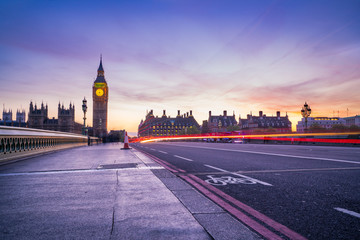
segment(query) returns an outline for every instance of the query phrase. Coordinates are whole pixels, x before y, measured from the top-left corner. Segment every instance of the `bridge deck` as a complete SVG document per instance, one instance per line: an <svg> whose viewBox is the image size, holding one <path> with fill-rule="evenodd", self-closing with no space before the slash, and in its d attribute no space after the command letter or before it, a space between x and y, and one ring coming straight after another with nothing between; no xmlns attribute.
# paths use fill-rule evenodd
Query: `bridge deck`
<svg viewBox="0 0 360 240"><path fill-rule="evenodd" d="M163 171L160 166L151 161L143 161L136 155L136 151L120 151L120 144L103 144L90 147L86 146L45 155L6 165L0 166L0 239L17 239L21 238L38 239L70 238L75 239L107 239L111 238L120 239L162 239L166 238L187 239L209 239L208 235L179 201L151 171Z"/></svg>

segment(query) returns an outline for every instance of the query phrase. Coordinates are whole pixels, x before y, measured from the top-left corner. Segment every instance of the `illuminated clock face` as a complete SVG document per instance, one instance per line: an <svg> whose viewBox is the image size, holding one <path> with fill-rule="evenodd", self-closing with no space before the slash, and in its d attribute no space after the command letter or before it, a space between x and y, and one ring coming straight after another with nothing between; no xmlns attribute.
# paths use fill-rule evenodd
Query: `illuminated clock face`
<svg viewBox="0 0 360 240"><path fill-rule="evenodd" d="M102 96L104 93L105 92L101 89L97 89L96 92L97 97L98 96Z"/></svg>

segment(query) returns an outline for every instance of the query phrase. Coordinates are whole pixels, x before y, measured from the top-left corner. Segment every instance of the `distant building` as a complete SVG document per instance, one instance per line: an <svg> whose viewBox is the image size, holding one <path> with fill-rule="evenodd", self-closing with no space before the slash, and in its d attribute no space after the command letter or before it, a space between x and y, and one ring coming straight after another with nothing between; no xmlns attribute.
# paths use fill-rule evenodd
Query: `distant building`
<svg viewBox="0 0 360 240"><path fill-rule="evenodd" d="M8 110L7 112L4 108L2 115L3 121L8 122L12 122L12 110Z"/></svg>
<svg viewBox="0 0 360 240"><path fill-rule="evenodd" d="M41 108L38 109L36 103L35 106L33 104L31 100L30 104L28 116L28 126L31 128L41 129L45 129L44 126L45 121L48 119L48 106L45 107L43 103L41 104Z"/></svg>
<svg viewBox="0 0 360 240"><path fill-rule="evenodd" d="M37 105L34 106L32 102L30 102L28 117L28 127L31 128L50 130L56 131L76 133L81 134L82 124L75 122L75 107L70 103L68 109L64 108L64 105L58 105L58 119L52 118L48 118L48 106L42 103L40 108L37 108Z"/></svg>
<svg viewBox="0 0 360 240"><path fill-rule="evenodd" d="M217 115L212 115L211 111L209 111L209 117L207 122L203 122L203 133L206 133L207 131L212 132L226 132L229 126L235 126L238 124L235 118L235 114L228 116L226 110L224 110L223 113L223 115L215 116Z"/></svg>
<svg viewBox="0 0 360 240"><path fill-rule="evenodd" d="M75 124L76 126L75 119L75 107L70 102L69 107L69 109L65 109L63 105L60 108L60 104L59 102L58 109L58 131L67 132L75 132ZM83 125L78 123L80 128L77 130L80 130L76 132L81 133L81 128L82 126Z"/></svg>
<svg viewBox="0 0 360 240"><path fill-rule="evenodd" d="M22 110L21 113L18 109L16 115L16 121L13 120L12 115L12 110L8 110L7 112L4 108L2 116L3 118L4 119L0 120L0 125L10 126L19 127L26 127L25 116L25 110Z"/></svg>
<svg viewBox="0 0 360 240"><path fill-rule="evenodd" d="M17 110L16 115L16 122L20 123L24 123L26 122L25 117L26 115L25 110L19 111L21 110Z"/></svg>
<svg viewBox="0 0 360 240"><path fill-rule="evenodd" d="M210 133L211 132L209 127L208 124L208 120L203 120L203 123L201 127L201 133L206 134L206 133Z"/></svg>
<svg viewBox="0 0 360 240"><path fill-rule="evenodd" d="M315 124L322 128L327 129L331 129L333 125L338 124L340 124L345 125L346 121L345 120L338 117L308 117L307 120L307 129L308 129L313 125ZM302 120L298 122L297 126L297 132L304 132L304 131L306 128L305 118L302 118Z"/></svg>
<svg viewBox="0 0 360 240"><path fill-rule="evenodd" d="M251 130L260 129L264 130L269 129L275 130L277 132L291 132L292 123L290 121L287 114L285 116L281 116L279 111L276 112L276 116L272 116L270 117L263 114L263 111L259 111L259 116L253 116L252 114L248 114L246 119L239 119L239 126L241 130Z"/></svg>
<svg viewBox="0 0 360 240"><path fill-rule="evenodd" d="M200 126L192 115L192 111L190 109L190 113L183 114L185 115L180 115L180 110L178 110L178 115L174 118L169 117L171 116L166 116L166 112L164 109L162 117L154 117L152 109L146 116L144 122L142 119L138 128L138 137L155 136L170 136L177 135L186 134L188 129L191 127L195 127L200 131Z"/></svg>
<svg viewBox="0 0 360 240"><path fill-rule="evenodd" d="M351 126L355 126L353 125L360 127L360 115L358 115L350 117L342 118L345 122L345 125L349 127Z"/></svg>

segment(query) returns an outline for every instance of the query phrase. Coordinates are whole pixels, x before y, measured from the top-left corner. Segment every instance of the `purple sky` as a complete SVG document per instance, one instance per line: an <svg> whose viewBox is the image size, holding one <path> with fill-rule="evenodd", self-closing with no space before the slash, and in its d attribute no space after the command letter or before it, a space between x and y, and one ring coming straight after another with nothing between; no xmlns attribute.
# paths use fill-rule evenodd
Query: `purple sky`
<svg viewBox="0 0 360 240"><path fill-rule="evenodd" d="M300 117L300 110L305 101L309 103L315 116L337 116L339 111L341 117L351 116L360 113L360 0L297 1L193 0L115 1L12 1L0 1L0 81L1 85L0 110L11 109L15 112L22 107L27 113L30 99L39 106L43 101L49 105L49 117L57 117L57 105L59 101L66 106L75 102L77 122L82 122L81 102L85 95L89 102L88 123L92 124L92 84L95 79L100 57L102 53L106 79L109 86L109 129L125 129L135 133L140 121L151 108L156 115L162 115L162 110L166 109L168 115L175 117L178 109L184 112L191 110L200 124L208 117L208 110L219 116L224 110L244 117L252 111L256 116L261 109L267 115L275 115L276 111L287 112L295 126Z"/></svg>

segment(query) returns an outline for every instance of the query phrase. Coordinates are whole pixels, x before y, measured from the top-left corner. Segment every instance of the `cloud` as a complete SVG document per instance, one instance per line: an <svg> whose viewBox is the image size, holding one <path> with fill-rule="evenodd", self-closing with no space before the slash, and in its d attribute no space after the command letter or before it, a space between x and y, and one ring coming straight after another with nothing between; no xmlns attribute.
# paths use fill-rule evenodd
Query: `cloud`
<svg viewBox="0 0 360 240"><path fill-rule="evenodd" d="M343 72L338 72L329 76L311 79L305 81L282 85L271 85L255 87L232 89L229 93L228 101L241 101L251 103L258 103L263 107L270 109L288 109L290 110L298 108L305 101L306 101L318 104L321 108L326 109L330 106L343 105L344 103L352 105L360 101L360 97L357 90L360 89L360 74L351 74L347 75Z"/></svg>

